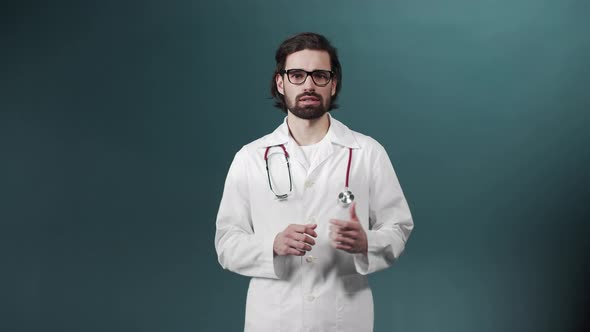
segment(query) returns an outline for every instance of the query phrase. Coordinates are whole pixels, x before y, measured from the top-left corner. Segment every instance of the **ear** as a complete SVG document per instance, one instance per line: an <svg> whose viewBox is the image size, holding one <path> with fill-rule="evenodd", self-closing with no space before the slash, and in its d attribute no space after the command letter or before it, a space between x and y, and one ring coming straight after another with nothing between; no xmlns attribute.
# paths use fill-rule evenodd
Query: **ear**
<svg viewBox="0 0 590 332"><path fill-rule="evenodd" d="M282 95L284 95L284 83L282 75L279 73L277 73L275 79L276 85L278 92Z"/></svg>
<svg viewBox="0 0 590 332"><path fill-rule="evenodd" d="M331 86L331 96L334 96L336 92L336 88L338 83L335 78L334 80L333 78Z"/></svg>

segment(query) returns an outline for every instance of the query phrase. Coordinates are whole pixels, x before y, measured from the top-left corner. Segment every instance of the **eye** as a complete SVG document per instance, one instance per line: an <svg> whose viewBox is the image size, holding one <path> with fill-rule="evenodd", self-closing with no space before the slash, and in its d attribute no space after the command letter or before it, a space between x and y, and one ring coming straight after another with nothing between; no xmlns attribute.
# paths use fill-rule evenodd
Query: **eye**
<svg viewBox="0 0 590 332"><path fill-rule="evenodd" d="M296 79L302 79L305 75L306 74L302 71L293 71L289 73L289 75L290 77Z"/></svg>
<svg viewBox="0 0 590 332"><path fill-rule="evenodd" d="M329 74L326 72L317 72L313 75L315 75L315 77L323 80L327 80L329 78Z"/></svg>

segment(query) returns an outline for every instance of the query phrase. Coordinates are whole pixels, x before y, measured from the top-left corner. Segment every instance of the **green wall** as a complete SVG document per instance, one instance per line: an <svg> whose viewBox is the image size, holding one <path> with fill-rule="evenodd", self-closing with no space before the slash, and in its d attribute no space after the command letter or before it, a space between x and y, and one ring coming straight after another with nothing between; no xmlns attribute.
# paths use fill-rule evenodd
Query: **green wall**
<svg viewBox="0 0 590 332"><path fill-rule="evenodd" d="M272 107L268 87L274 64L274 50L283 39L296 32L315 31L327 35L339 49L344 75L339 109L332 114L353 129L373 136L388 149L417 224L403 256L393 268L370 276L376 304L375 331L581 331L588 326L590 229L584 199L588 197L590 82L590 2L582 0L316 1L174 1L20 2L1 6L0 85L0 252L2 281L0 331L239 331L243 324L247 279L219 268L214 248L215 218L227 170L235 152L244 144L274 130L284 115Z"/></svg>

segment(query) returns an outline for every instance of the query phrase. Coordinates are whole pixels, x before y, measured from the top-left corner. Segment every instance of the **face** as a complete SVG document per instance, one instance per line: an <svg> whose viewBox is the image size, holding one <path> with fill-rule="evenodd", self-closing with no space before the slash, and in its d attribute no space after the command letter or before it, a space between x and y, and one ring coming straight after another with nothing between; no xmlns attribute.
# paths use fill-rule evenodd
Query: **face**
<svg viewBox="0 0 590 332"><path fill-rule="evenodd" d="M331 101L331 97L335 94L337 82L332 77L332 81L324 87L317 86L309 75L303 84L299 85L292 84L285 75L278 74L276 77L277 90L284 96L287 107L291 113L300 118L305 119L315 119L324 115L329 108ZM287 56L285 64L285 70L294 69L302 69L310 72L316 70L331 70L330 57L326 51L312 50L305 49L291 54Z"/></svg>

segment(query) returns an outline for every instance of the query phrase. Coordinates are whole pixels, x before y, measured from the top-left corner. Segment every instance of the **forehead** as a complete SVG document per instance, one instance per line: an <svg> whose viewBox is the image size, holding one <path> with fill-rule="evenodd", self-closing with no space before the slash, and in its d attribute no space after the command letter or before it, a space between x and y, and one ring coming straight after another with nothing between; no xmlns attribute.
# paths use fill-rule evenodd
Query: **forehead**
<svg viewBox="0 0 590 332"><path fill-rule="evenodd" d="M312 50L306 49L291 54L287 56L285 64L285 69L294 69L292 68L303 69L309 71L320 69L331 70L331 66L329 53L325 51L317 50Z"/></svg>

